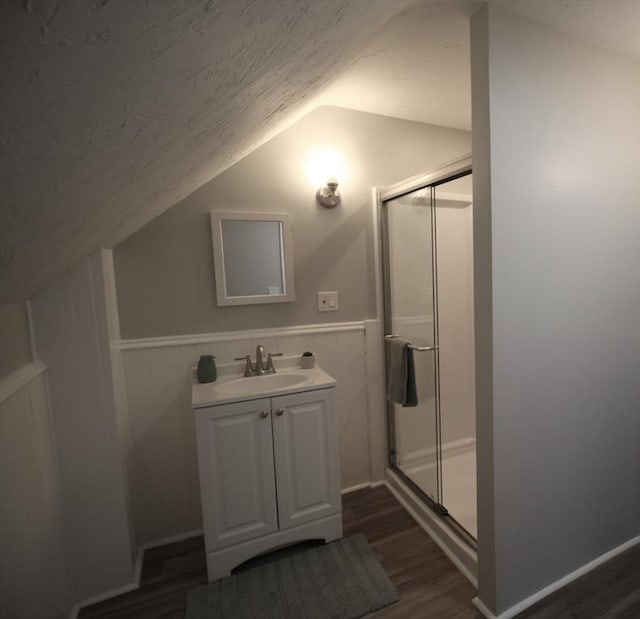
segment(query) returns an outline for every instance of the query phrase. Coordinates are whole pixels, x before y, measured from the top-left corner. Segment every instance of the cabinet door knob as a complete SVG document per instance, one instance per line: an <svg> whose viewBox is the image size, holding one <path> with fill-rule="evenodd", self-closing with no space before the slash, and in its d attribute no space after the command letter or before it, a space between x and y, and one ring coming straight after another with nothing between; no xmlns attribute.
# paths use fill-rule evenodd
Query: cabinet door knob
<svg viewBox="0 0 640 619"><path fill-rule="evenodd" d="M284 413L284 409L277 409L276 412L276 416L282 416Z"/></svg>
<svg viewBox="0 0 640 619"><path fill-rule="evenodd" d="M260 417L264 418L268 417L269 413L268 411L261 411L260 413Z"/></svg>

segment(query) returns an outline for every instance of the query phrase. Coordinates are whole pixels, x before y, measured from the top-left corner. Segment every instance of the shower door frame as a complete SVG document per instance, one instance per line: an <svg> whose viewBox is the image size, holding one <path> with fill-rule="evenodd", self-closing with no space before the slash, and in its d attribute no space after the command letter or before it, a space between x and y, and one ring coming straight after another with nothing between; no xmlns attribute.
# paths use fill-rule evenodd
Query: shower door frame
<svg viewBox="0 0 640 619"><path fill-rule="evenodd" d="M450 516L446 508L442 503L442 447L440 405L439 348L438 319L437 262L437 240L435 187L468 175L472 173L472 161L470 154L447 164L429 173L409 178L377 191L378 226L380 232L383 326L385 336L391 334L390 272L388 226L385 203L420 189L430 189L433 302L435 373L437 498L436 502L401 470L396 461L396 437L394 404L386 399L388 464L390 468L425 504L446 521L457 534L472 547L476 547L476 540ZM385 374L385 384L389 374L387 350L383 342Z"/></svg>

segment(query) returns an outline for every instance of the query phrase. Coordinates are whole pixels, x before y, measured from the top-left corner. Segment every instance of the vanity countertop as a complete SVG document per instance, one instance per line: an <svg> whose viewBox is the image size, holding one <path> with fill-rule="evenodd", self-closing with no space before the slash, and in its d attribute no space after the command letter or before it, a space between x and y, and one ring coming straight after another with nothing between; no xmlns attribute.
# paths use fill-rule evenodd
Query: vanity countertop
<svg viewBox="0 0 640 619"><path fill-rule="evenodd" d="M244 401L334 387L337 381L320 368L304 369L297 366L278 369L276 373L259 376L245 377L240 374L225 375L220 377L216 382L201 384L194 380L192 388L192 407L196 409L221 404Z"/></svg>

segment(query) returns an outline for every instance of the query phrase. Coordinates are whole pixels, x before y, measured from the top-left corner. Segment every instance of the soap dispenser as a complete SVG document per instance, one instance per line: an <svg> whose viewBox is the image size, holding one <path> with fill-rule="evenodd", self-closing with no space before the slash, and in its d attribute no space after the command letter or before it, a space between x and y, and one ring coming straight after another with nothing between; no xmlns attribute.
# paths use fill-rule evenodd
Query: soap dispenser
<svg viewBox="0 0 640 619"><path fill-rule="evenodd" d="M215 361L215 356L211 355L201 355L197 367L197 378L199 383L205 383L214 382L217 378L217 371Z"/></svg>

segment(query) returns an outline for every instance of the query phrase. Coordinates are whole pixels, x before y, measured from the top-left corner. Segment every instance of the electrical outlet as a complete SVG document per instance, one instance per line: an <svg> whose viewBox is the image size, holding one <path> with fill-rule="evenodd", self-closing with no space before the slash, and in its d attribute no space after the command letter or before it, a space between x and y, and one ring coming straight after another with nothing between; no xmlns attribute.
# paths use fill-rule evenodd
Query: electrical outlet
<svg viewBox="0 0 640 619"><path fill-rule="evenodd" d="M338 311L338 291L326 291L324 292L318 292L318 311L321 312L334 311Z"/></svg>

